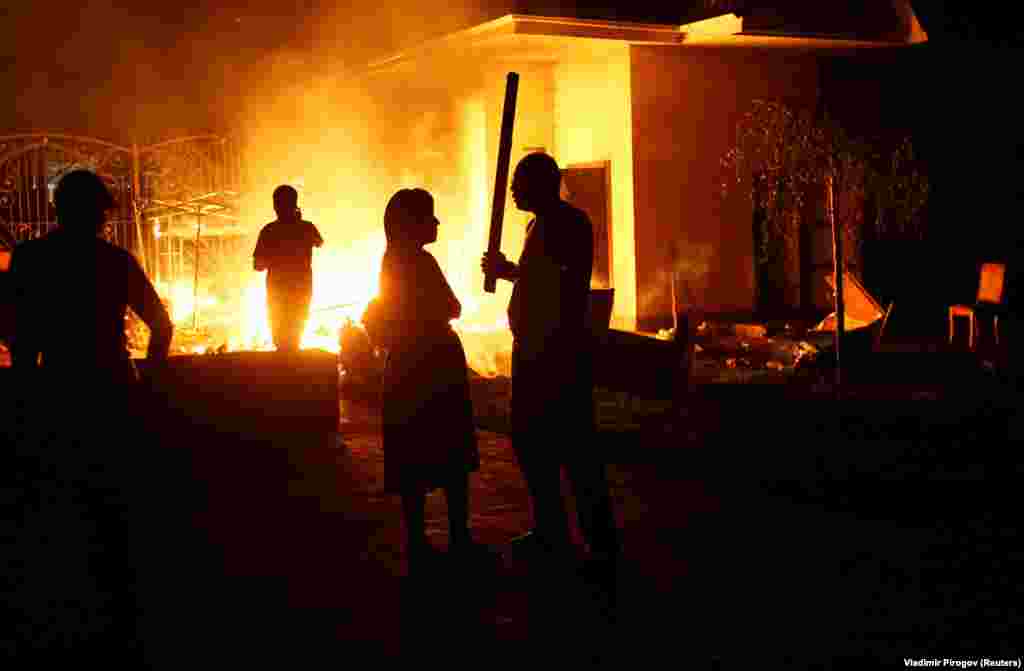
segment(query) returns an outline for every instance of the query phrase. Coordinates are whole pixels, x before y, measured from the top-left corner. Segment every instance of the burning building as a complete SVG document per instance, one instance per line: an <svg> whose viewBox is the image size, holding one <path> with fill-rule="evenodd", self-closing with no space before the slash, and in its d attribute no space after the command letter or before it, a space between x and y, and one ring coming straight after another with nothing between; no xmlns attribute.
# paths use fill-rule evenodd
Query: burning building
<svg viewBox="0 0 1024 671"><path fill-rule="evenodd" d="M506 301L482 294L478 259L485 246L506 72L517 71L521 76L511 163L532 151L545 150L564 168L566 197L591 215L595 229L594 286L614 289L613 328L651 332L671 323L674 274L680 301L713 313L744 313L753 310L756 280L751 206L741 198L720 199L719 161L735 140L736 124L754 99L781 99L812 107L821 93L822 57L920 42L927 39L907 2L879 2L815 10L806 3L778 3L782 10L748 9L742 17L727 13L684 25L655 24L509 15L420 45L370 65L360 76L371 96L388 110L400 109L406 125L380 127L381 161L401 157L393 167L397 185L411 179L440 194L441 221L458 222L457 233L446 236L434 249L479 323L498 324ZM504 249L513 258L521 246L526 215L507 206Z"/></svg>
<svg viewBox="0 0 1024 671"><path fill-rule="evenodd" d="M927 39L907 2L830 3L827 12L805 2L779 2L773 10L751 8L682 25L512 14L440 37L363 67L327 74L319 52L307 63L290 53L260 71L266 85L254 86L236 132L245 145L237 151L221 143L203 149L214 172L196 168L194 142L153 145L154 165L135 165L140 182L130 229L151 274L169 300L181 333L205 327L220 329L204 347L269 349L264 277L251 269L255 233L271 218L270 193L281 182L298 186L303 217L316 223L326 243L315 255L312 309L302 346L339 351L339 331L348 320L357 321L377 289L377 275L385 244L382 219L386 199L400 187L420 186L433 193L441 226L433 251L463 306L462 317L453 324L462 335L472 367L480 373L502 372L511 344L504 315L511 286L499 283L497 295L483 293L479 259L486 245L506 72L519 72L520 80L511 162L540 149L552 155L564 169L565 197L589 213L595 227L594 287L614 289L611 325L620 330L650 332L672 324L673 301L712 313L745 313L753 309L757 283L751 205L741 197L720 198L719 161L735 140L736 124L754 99L769 98L813 106L822 91L822 56L897 47ZM503 249L513 259L522 245L527 216L508 202ZM174 184L176 176L198 175L196 184Z"/></svg>

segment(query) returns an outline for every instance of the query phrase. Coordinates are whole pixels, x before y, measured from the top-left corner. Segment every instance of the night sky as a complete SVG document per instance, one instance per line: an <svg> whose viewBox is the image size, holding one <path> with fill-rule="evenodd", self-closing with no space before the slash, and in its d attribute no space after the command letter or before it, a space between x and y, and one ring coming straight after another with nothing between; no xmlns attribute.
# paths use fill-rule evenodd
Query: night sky
<svg viewBox="0 0 1024 671"><path fill-rule="evenodd" d="M403 0L383 6L367 3L304 0L187 0L173 5L133 0L54 1L50 2L12 2L0 11L0 89L8 103L0 107L0 131L43 130L73 132L122 141L149 141L195 131L222 131L232 128L243 99L251 90L269 85L267 75L300 81L329 71L335 74L419 40L477 23L512 11L597 18L672 21L661 3L647 2L581 4L554 0L527 2L455 0L441 4ZM914 2L933 42L964 37L980 42L1016 40L1011 21L972 9L978 2ZM703 2L676 3L679 22L698 15Z"/></svg>
<svg viewBox="0 0 1024 671"><path fill-rule="evenodd" d="M239 93L264 84L268 69L290 66L297 80L330 68L336 71L390 50L403 40L456 28L478 9L447 2L449 16L425 16L426 10L408 11L397 5L374 11L373 3L323 3L310 0L220 0L216 3L189 0L171 4L130 0L57 1L45 3L20 1L0 10L0 88L9 102L0 111L0 128L64 130L126 140L172 136L182 132L230 127Z"/></svg>

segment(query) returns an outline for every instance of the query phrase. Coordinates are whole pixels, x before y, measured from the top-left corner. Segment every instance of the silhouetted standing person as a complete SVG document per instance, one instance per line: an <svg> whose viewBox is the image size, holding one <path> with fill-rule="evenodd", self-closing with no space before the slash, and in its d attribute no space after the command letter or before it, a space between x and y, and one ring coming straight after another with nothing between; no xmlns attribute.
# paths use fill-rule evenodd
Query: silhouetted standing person
<svg viewBox="0 0 1024 671"><path fill-rule="evenodd" d="M483 256L482 269L515 283L507 312L514 339L512 369L512 415L513 445L531 496L535 529L513 542L518 545L562 554L571 548L567 516L560 488L560 469L564 466L576 497L581 530L594 556L616 558L619 548L603 463L591 453L595 424L592 391L590 332L586 320L592 270L593 244L592 226L586 214L560 199L561 172L553 158L540 152L524 156L514 171L511 191L518 209L536 214L529 224L518 265L506 260L503 254Z"/></svg>
<svg viewBox="0 0 1024 671"><path fill-rule="evenodd" d="M467 559L482 549L472 540L469 524L468 475L480 467L468 382L468 371L463 346L449 322L460 315L461 307L433 256L422 247L437 240L438 219L434 216L433 197L423 189L402 189L391 197L384 215L388 247L382 261L379 296L369 306L363 318L373 342L388 351L383 386L383 429L386 489L401 494L410 568L413 573L428 567L438 556L425 535L424 509L427 492L443 487L448 506L451 551Z"/></svg>
<svg viewBox="0 0 1024 671"><path fill-rule="evenodd" d="M140 468L150 441L140 432L137 375L126 345L125 320L129 306L151 330L147 356L154 361L167 360L173 329L170 317L135 257L99 237L114 201L103 182L90 171L75 171L63 176L54 193L59 229L40 239L23 242L14 252L10 269L15 311L15 332L10 350L23 406L20 419L23 428L16 466L25 484L20 495L29 498L16 507L26 518L21 525L21 548L29 558L20 568L28 573L13 601L28 609L20 618L20 641L48 655L68 654L83 662L95 655L115 667L134 649L137 602L135 570L145 542L138 538L141 490L148 483Z"/></svg>
<svg viewBox="0 0 1024 671"><path fill-rule="evenodd" d="M129 306L152 331L147 354L152 359L167 359L173 328L168 312L136 259L128 252L100 238L108 211L115 203L103 182L94 174L85 170L68 173L59 183L54 196L60 228L42 238L21 243L12 256L10 271L15 305L16 332L12 346L12 366L22 373L38 371L47 377L59 376L65 379L81 379L72 376L88 376L89 384L129 383L137 379L126 342L125 319Z"/></svg>
<svg viewBox="0 0 1024 671"><path fill-rule="evenodd" d="M270 324L274 344L279 351L293 351L298 349L308 315L313 288L312 249L323 245L323 240L315 226L310 222L302 220L298 204L298 193L292 186L282 185L273 191L273 205L278 219L268 224L261 230L254 253L254 270L259 271L267 270L266 286Z"/></svg>

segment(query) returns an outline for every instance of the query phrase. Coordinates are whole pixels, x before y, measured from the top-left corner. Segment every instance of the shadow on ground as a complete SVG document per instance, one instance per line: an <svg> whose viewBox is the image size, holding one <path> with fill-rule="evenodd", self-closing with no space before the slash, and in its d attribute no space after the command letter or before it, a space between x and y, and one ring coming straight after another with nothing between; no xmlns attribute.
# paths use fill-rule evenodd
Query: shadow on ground
<svg viewBox="0 0 1024 671"><path fill-rule="evenodd" d="M397 499L383 494L383 460L376 409L369 403L343 401L340 433L255 430L242 424L207 424L166 405L147 418L151 432L133 448L144 452L150 492L145 529L146 636L157 668L301 668L359 660L459 660L508 667L562 660L575 666L649 667L668 659L693 668L738 668L739 664L807 666L899 666L905 656L1016 656L1022 560L1015 503L1021 468L1014 440L1021 436L1015 396L983 396L967 401L809 403L801 405L750 386L693 401L676 423L600 435L594 455L607 461L626 554L614 577L575 565L555 569L511 558L496 568L449 564L423 581L407 576ZM500 547L530 524L525 490L506 437L481 431L482 470L473 479L473 525L479 541ZM428 532L436 545L447 545L443 497L428 499ZM551 441L573 440L553 429Z"/></svg>

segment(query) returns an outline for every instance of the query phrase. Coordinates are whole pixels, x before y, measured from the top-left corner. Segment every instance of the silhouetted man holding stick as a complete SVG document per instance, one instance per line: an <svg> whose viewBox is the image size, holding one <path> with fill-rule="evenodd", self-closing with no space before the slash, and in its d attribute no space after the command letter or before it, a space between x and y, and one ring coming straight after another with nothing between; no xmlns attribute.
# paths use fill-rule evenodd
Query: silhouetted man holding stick
<svg viewBox="0 0 1024 671"><path fill-rule="evenodd" d="M298 193L292 186L282 185L273 191L273 202L277 220L267 225L261 230L254 253L254 269L258 271L267 270L267 290L268 310L273 341L278 351L295 351L299 349L301 337L308 317L313 287L312 264L312 248L322 246L323 241L316 227L310 222L302 220L300 211L297 205Z"/></svg>
<svg viewBox="0 0 1024 671"><path fill-rule="evenodd" d="M592 224L585 213L560 199L561 173L554 159L543 153L532 153L521 160L514 172L511 192L518 209L534 213L518 264L510 263L501 252L486 252L481 263L484 273L515 283L508 310L509 323L514 337L512 369L512 405L513 445L531 496L535 529L513 542L518 546L561 554L571 549L567 515L560 488L560 469L564 466L576 497L581 530L594 556L615 559L619 548L603 463L591 453L595 426L592 392L591 338L586 318L592 268L593 249Z"/></svg>

